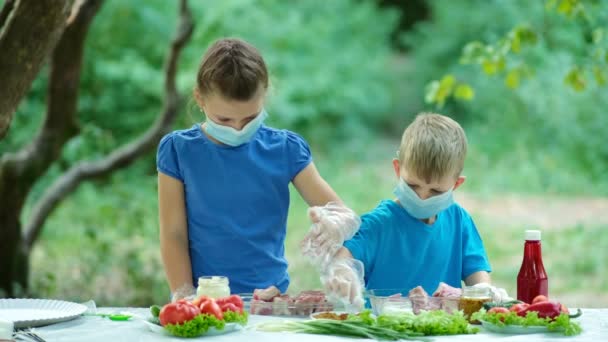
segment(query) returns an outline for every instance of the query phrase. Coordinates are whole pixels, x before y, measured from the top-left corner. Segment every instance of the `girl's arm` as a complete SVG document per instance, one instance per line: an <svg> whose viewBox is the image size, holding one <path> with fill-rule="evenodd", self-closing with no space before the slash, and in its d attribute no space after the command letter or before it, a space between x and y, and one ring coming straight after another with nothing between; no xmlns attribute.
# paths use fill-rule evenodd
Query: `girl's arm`
<svg viewBox="0 0 608 342"><path fill-rule="evenodd" d="M189 254L189 246L186 215L184 194L184 190L182 182L174 178L159 172L158 175L158 191L161 255L169 285L172 293L184 289L184 285L189 285L189 289L193 287L192 282L191 260Z"/></svg>
<svg viewBox="0 0 608 342"><path fill-rule="evenodd" d="M486 283L490 284L491 283L491 279L489 273L485 271L479 271L470 275L465 279L465 283L467 286L471 286L480 283Z"/></svg>
<svg viewBox="0 0 608 342"><path fill-rule="evenodd" d="M312 162L297 174L293 181L293 183L299 193L309 206L323 206L330 202L342 203L341 199L338 196L325 180L321 176L317 170L313 162Z"/></svg>

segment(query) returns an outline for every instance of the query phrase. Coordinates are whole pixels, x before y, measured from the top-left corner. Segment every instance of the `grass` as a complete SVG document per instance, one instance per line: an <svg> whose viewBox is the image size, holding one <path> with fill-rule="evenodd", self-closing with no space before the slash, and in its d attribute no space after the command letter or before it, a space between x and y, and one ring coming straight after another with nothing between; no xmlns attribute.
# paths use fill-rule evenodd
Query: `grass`
<svg viewBox="0 0 608 342"><path fill-rule="evenodd" d="M32 288L35 296L82 301L94 298L100 306L146 306L167 301L168 294L159 254L155 175L142 171L150 168L143 160L132 170L115 174L108 181L83 184L72 196L62 203L47 223L40 242L34 250L32 261ZM603 273L607 269L608 251L608 230L601 226L569 226L543 232L543 257L550 281L550 293L570 306L591 307L608 307L608 280ZM347 204L360 213L373 209L380 200L391 197L395 180L391 165L396 142L384 142L377 144L361 143L369 148L359 150L352 144L330 154L315 153L315 162L321 173ZM492 276L495 283L515 296L515 282L523 251L523 231L529 227L494 221L483 212L471 212L483 239L494 271ZM320 288L319 273L300 256L298 244L310 227L306 212L307 207L295 190L292 191L286 249L292 283L289 292ZM501 196L502 185L487 184L482 188L472 184L465 190L484 193L488 201ZM502 174L509 174L509 170L505 168Z"/></svg>

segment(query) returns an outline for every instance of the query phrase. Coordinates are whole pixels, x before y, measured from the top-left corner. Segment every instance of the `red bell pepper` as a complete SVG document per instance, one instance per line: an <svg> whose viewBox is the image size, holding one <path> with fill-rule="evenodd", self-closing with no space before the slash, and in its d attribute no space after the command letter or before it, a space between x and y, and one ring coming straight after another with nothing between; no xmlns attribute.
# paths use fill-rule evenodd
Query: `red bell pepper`
<svg viewBox="0 0 608 342"><path fill-rule="evenodd" d="M533 311L538 313L538 318L547 318L554 319L561 314L561 305L559 302L549 301L544 301L546 302L541 302L531 305L521 312L521 316L525 317L527 313Z"/></svg>

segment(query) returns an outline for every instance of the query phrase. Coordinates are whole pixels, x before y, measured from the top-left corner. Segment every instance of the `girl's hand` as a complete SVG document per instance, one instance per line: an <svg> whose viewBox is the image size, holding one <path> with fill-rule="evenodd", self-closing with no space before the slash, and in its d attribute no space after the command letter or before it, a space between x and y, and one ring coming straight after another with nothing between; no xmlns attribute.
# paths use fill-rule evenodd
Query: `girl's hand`
<svg viewBox="0 0 608 342"><path fill-rule="evenodd" d="M172 292L171 301L175 302L181 299L194 299L196 296L196 290L193 286L192 284L186 283L181 286L174 291Z"/></svg>

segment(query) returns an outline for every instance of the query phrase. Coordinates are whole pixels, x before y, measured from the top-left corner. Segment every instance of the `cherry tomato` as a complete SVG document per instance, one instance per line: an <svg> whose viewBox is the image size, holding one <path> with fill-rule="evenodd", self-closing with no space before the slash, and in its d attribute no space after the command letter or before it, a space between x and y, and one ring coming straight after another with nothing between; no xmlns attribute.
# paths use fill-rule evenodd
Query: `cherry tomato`
<svg viewBox="0 0 608 342"><path fill-rule="evenodd" d="M199 308L189 302L185 300L181 300L174 303L170 303L164 306L161 310L159 314L159 319L162 326L169 324L180 324L186 321L192 320L195 317L201 313Z"/></svg>
<svg viewBox="0 0 608 342"><path fill-rule="evenodd" d="M543 295L538 295L532 300L531 304L535 304L537 303L544 302L548 301L548 297Z"/></svg>
<svg viewBox="0 0 608 342"><path fill-rule="evenodd" d="M221 320L223 319L223 315L222 310L218 304L216 303L214 299L208 299L208 300L201 303L200 305L200 309L201 313L215 316L217 319Z"/></svg>

